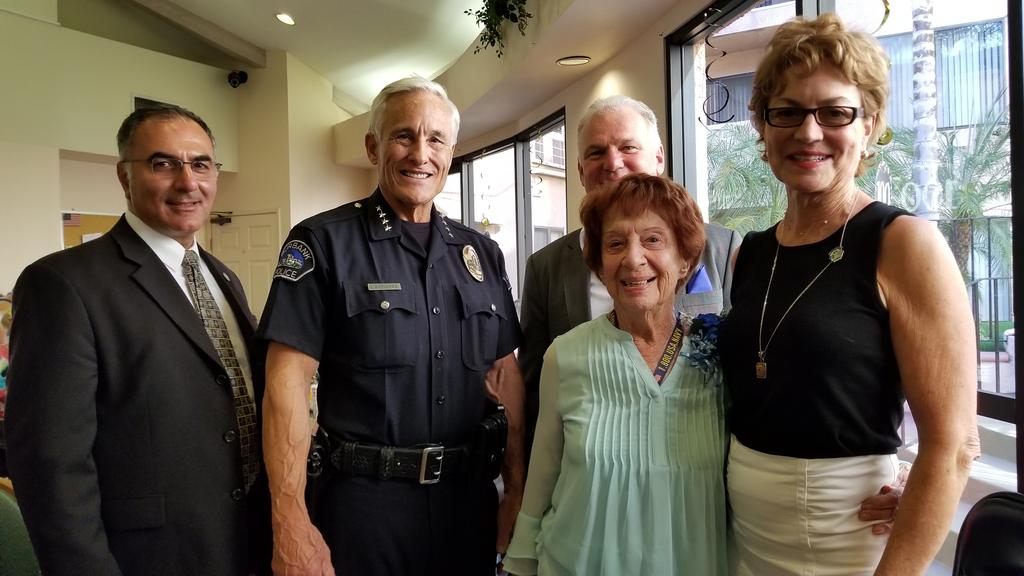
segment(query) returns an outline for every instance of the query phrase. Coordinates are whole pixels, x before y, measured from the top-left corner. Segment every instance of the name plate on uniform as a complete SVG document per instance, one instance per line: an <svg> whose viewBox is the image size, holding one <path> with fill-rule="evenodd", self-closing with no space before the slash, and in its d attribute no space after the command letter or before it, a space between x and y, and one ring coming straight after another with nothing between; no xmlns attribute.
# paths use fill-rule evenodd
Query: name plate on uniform
<svg viewBox="0 0 1024 576"><path fill-rule="evenodd" d="M401 291L401 283L368 283L367 286L368 291Z"/></svg>

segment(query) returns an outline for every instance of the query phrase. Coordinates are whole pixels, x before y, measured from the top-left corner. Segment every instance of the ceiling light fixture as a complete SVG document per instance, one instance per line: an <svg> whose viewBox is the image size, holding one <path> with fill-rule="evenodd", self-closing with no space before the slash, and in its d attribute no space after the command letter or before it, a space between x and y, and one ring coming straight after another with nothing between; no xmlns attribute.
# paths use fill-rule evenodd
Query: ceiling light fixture
<svg viewBox="0 0 1024 576"><path fill-rule="evenodd" d="M567 66L578 66L588 64L591 60L590 56L578 55L573 56L569 56L561 58L556 61L558 65Z"/></svg>
<svg viewBox="0 0 1024 576"><path fill-rule="evenodd" d="M276 14L276 18L281 22L285 24L290 26L294 26L296 22L289 14L283 12Z"/></svg>

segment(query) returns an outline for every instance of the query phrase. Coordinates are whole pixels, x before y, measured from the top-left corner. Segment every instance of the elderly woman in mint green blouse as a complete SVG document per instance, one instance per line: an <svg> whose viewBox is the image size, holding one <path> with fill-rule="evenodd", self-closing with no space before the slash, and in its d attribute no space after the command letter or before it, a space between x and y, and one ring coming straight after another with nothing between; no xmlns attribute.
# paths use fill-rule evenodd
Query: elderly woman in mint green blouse
<svg viewBox="0 0 1024 576"><path fill-rule="evenodd" d="M588 193L581 209L587 263L607 287L615 308L610 313L583 324L555 340L544 357L540 410L524 501L504 566L512 574L575 575L610 574L688 574L711 576L726 574L726 511L723 467L727 438L723 409L723 391L715 346L719 316L705 314L691 320L674 310L675 293L699 261L704 241L702 214L688 193L674 182L657 176L635 175L623 179L617 187Z"/></svg>

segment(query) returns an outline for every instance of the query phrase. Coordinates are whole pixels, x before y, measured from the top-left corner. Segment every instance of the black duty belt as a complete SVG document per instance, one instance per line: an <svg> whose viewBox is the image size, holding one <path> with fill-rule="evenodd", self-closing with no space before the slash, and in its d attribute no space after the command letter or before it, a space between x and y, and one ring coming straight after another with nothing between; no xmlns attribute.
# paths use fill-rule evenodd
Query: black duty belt
<svg viewBox="0 0 1024 576"><path fill-rule="evenodd" d="M466 448L446 448L440 445L427 445L410 448L399 448L386 446L362 445L355 442L338 442L331 440L330 462L341 472L352 475L375 476L383 480L394 478L416 480L420 484L436 484L443 478L459 477L467 470L468 452Z"/></svg>

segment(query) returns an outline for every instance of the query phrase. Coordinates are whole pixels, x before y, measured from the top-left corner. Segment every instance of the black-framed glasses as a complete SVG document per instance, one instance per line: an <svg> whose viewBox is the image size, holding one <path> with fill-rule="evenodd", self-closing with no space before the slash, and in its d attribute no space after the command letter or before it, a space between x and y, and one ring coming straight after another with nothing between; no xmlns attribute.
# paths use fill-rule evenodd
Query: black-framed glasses
<svg viewBox="0 0 1024 576"><path fill-rule="evenodd" d="M215 177L218 173L223 164L214 162L209 159L200 159L189 161L182 160L177 158L159 156L155 157L142 159L127 159L120 161L130 163L136 162L148 164L152 172L157 175L166 176L176 175L182 171L185 165L189 166L194 176L201 179Z"/></svg>
<svg viewBox="0 0 1024 576"><path fill-rule="evenodd" d="M787 128L799 126L803 124L808 114L812 114L819 125L823 127L843 127L851 124L858 118L865 116L865 111L863 107L841 106L823 106L815 108L785 107L769 108L765 109L763 114L765 122L771 126Z"/></svg>

